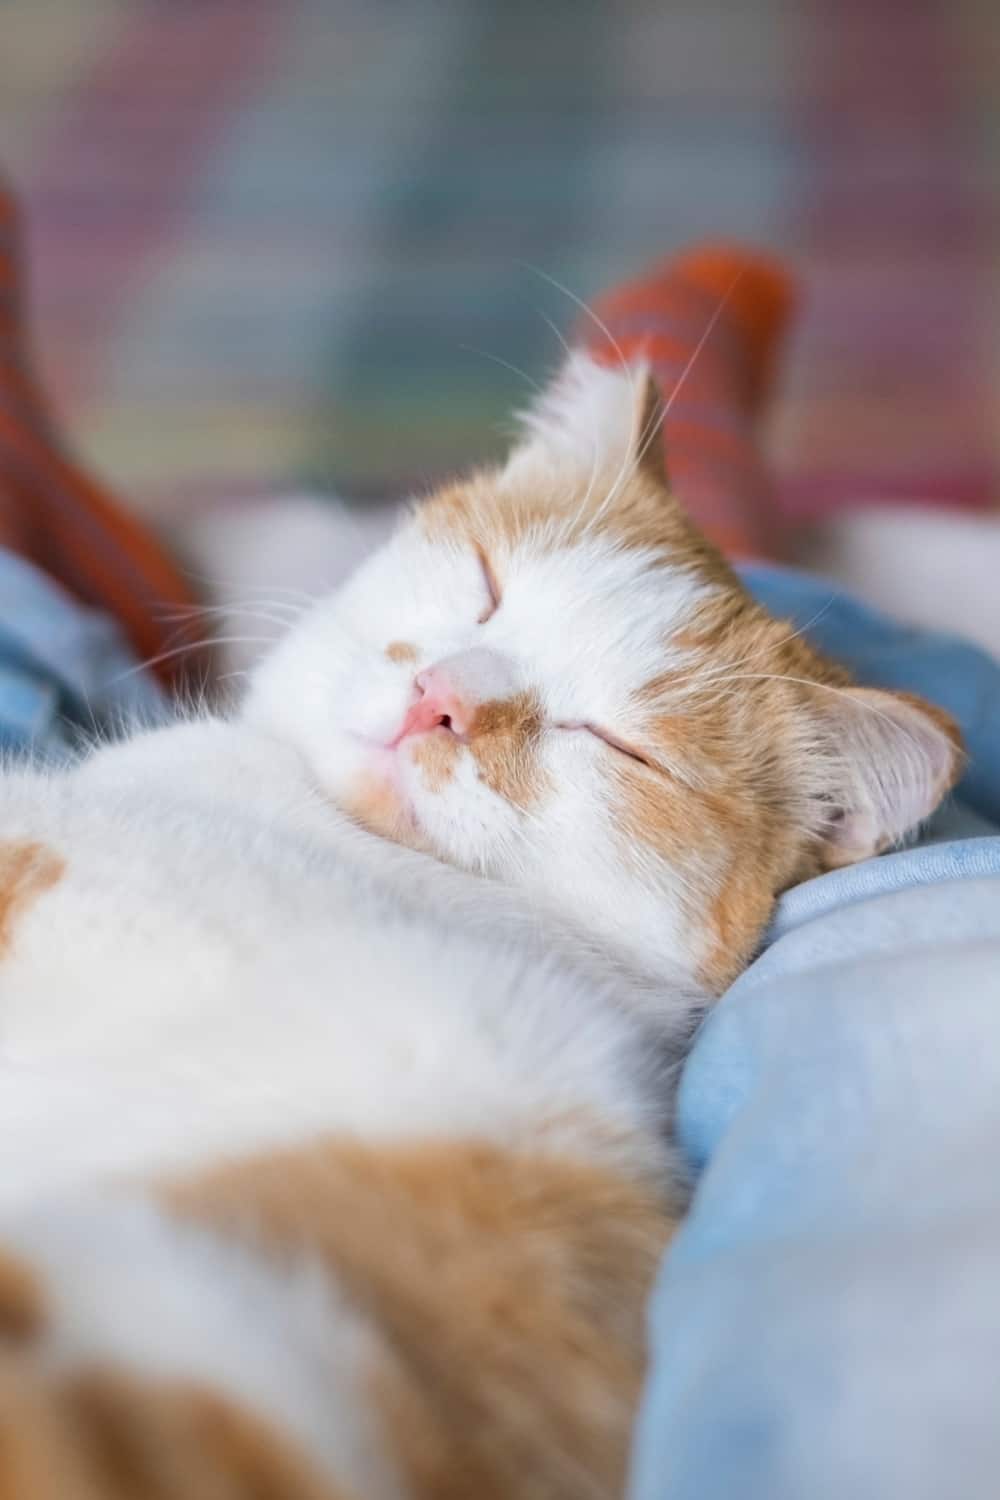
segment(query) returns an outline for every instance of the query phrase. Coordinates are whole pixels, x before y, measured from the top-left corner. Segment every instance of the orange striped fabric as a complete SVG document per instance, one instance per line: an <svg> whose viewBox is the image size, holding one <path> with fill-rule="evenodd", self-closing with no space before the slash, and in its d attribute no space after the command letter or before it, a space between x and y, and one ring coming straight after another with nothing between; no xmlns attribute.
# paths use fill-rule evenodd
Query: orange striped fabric
<svg viewBox="0 0 1000 1500"><path fill-rule="evenodd" d="M782 336L794 302L791 280L776 261L738 249L711 245L655 265L646 274L607 293L593 305L603 331L593 321L580 330L587 345L604 363L646 357L659 380L667 411L664 429L667 468L679 500L707 535L728 554L736 558L775 558L781 556L781 527L758 442L758 421L771 388Z"/></svg>
<svg viewBox="0 0 1000 1500"><path fill-rule="evenodd" d="M83 603L116 616L141 661L172 653L183 639L174 617L197 603L195 595L156 537L66 453L31 370L24 323L17 212L13 195L0 180L0 542L20 552L52 576ZM182 676L185 653L169 655L154 666L162 682L175 687Z"/></svg>

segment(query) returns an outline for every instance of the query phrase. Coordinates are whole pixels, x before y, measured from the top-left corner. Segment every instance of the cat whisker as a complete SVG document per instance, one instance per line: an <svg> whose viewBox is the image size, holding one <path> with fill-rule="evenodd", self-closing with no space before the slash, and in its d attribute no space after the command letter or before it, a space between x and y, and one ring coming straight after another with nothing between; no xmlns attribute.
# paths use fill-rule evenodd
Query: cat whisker
<svg viewBox="0 0 1000 1500"><path fill-rule="evenodd" d="M635 454L628 453L625 458L614 481L605 497L588 522L585 531L591 531L608 511L630 474L635 472L646 453L653 436L659 431L659 414L655 414L648 420L647 425L651 430L648 437L645 428L641 431L639 448Z"/></svg>
<svg viewBox="0 0 1000 1500"><path fill-rule="evenodd" d="M670 396L665 401L663 411L664 417L669 413L720 318L725 308L744 276L744 272L740 271L733 278L712 314L704 331L676 382Z"/></svg>
<svg viewBox="0 0 1000 1500"><path fill-rule="evenodd" d="M296 609L303 612L313 606L317 601L317 596L302 588L281 586L270 584L257 586L256 592L265 594L269 596L274 594L285 595L287 599L287 607ZM283 601L273 600L271 602L278 603Z"/></svg>
<svg viewBox="0 0 1000 1500"><path fill-rule="evenodd" d="M231 609L220 610L219 613L222 618L233 623L245 621L256 621L274 626L283 632L292 629L299 617L277 615L267 611L250 609L243 606L236 606Z"/></svg>
<svg viewBox="0 0 1000 1500"><path fill-rule="evenodd" d="M653 442L657 440L661 427L705 347L727 304L743 277L742 270L734 277L709 318L704 330L676 381L669 397L665 399L661 409L652 413L643 432L639 436L639 443L635 454L627 456L611 489L589 525L593 525L605 514L630 474L638 468Z"/></svg>
<svg viewBox="0 0 1000 1500"><path fill-rule="evenodd" d="M526 269L542 278L579 308L591 321L608 342L617 356L620 368L628 381L633 407L635 402L636 388L634 367L627 359L619 343L606 324L593 309L566 286L544 271L526 262L520 262ZM588 503L598 469L595 452L595 464L587 494L578 514L582 516ZM585 529L589 530L597 519L606 512L610 497L606 498ZM612 489L612 496L628 469L629 460L627 459Z"/></svg>
<svg viewBox="0 0 1000 1500"><path fill-rule="evenodd" d="M561 294L567 297L592 322L608 341L618 358L622 371L630 380L634 394L634 373L619 344L604 321L595 313L591 307L567 287L542 269L522 260L520 264L531 273L536 275L545 281Z"/></svg>
<svg viewBox="0 0 1000 1500"><path fill-rule="evenodd" d="M142 661L109 679L108 685L112 686L154 666L186 654L200 650L214 649L224 645L249 644L262 645L272 645L272 640L268 637L238 635L216 637L188 643L159 653Z"/></svg>
<svg viewBox="0 0 1000 1500"><path fill-rule="evenodd" d="M826 683L810 678L803 678L781 673L737 673L728 678L720 678L719 681L771 680L785 682L823 691L850 700L853 708L861 709L889 725L895 737L901 735L910 741L917 751L921 751L920 742L895 719L862 698L858 697L856 691Z"/></svg>
<svg viewBox="0 0 1000 1500"><path fill-rule="evenodd" d="M289 599L301 601L303 609L316 602L316 597L302 588L261 583L247 586L259 594L274 595L286 595ZM185 567L180 570L186 578L214 591L220 592L232 589L236 580L232 578L202 573L189 567ZM197 608L201 606L195 605L191 608Z"/></svg>
<svg viewBox="0 0 1000 1500"><path fill-rule="evenodd" d="M180 605L158 616L163 619L192 620L212 615L227 616L260 614L260 618L266 618L262 611L279 612L287 616L287 623L292 624L317 603L316 596L301 588L271 584L247 585L230 599L225 597L234 586L234 580L222 578L185 569L185 576L224 597L213 602ZM275 619L270 623L281 624L281 620Z"/></svg>
<svg viewBox="0 0 1000 1500"><path fill-rule="evenodd" d="M475 346L464 344L458 346L461 351L477 355L507 370L525 381L536 392L542 391L539 383L519 367L501 357Z"/></svg>
<svg viewBox="0 0 1000 1500"><path fill-rule="evenodd" d="M842 590L836 590L814 614L800 626L775 642L765 641L755 650L742 659L726 663L712 670L700 670L674 684L676 686L683 686L692 681L699 685L711 682L721 676L729 674L762 656L778 649L805 635L842 596Z"/></svg>
<svg viewBox="0 0 1000 1500"><path fill-rule="evenodd" d="M534 308L535 312L546 325L560 344L567 358L572 357L573 349L555 322L542 309Z"/></svg>
<svg viewBox="0 0 1000 1500"><path fill-rule="evenodd" d="M287 629L300 617L300 610L290 609L281 615L264 605L259 606L244 602L230 605L210 605L184 608L160 613L158 617L165 622L186 625L204 619L224 618L230 619L236 616L255 619ZM277 608L285 608L279 604Z"/></svg>

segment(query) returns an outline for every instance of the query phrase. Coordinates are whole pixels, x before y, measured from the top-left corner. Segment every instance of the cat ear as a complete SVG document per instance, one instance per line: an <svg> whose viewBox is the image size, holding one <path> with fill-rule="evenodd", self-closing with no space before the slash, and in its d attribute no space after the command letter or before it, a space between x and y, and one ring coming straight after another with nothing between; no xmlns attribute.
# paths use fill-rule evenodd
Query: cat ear
<svg viewBox="0 0 1000 1500"><path fill-rule="evenodd" d="M913 696L863 688L818 693L827 744L833 755L832 784L822 794L831 798L829 821L824 833L823 858L828 869L849 864L890 848L929 817L958 778L964 757L959 729L947 713Z"/></svg>
<svg viewBox="0 0 1000 1500"><path fill-rule="evenodd" d="M571 354L557 377L522 418L523 439L512 450L506 472L518 478L524 470L543 466L577 474L589 483L592 476L615 479L631 465L666 486L662 433L663 410L659 390L646 362L612 368L596 362L588 353L579 350Z"/></svg>

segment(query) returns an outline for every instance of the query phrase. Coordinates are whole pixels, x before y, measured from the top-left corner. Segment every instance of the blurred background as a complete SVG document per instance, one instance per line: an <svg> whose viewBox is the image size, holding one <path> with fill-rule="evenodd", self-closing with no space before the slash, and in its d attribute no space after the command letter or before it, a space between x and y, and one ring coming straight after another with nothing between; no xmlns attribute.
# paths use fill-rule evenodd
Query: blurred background
<svg viewBox="0 0 1000 1500"><path fill-rule="evenodd" d="M397 493L497 449L509 409L560 356L546 317L569 330L578 312L538 271L586 298L680 244L720 235L772 247L801 275L802 301L771 436L787 505L805 514L850 490L918 498L1000 495L1000 4L993 0L343 0L5 0L0 12L0 162L19 187L28 217L35 328L44 376L83 453L149 513L168 512L201 495L317 483L354 494Z"/></svg>

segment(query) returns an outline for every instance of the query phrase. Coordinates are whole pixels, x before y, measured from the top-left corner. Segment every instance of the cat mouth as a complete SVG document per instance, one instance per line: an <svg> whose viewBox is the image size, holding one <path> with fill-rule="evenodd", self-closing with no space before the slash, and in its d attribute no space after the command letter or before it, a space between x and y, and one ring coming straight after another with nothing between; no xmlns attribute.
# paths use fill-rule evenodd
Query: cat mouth
<svg viewBox="0 0 1000 1500"><path fill-rule="evenodd" d="M442 789L440 785L426 785L427 776L449 779L455 757L461 754L470 737L455 731L449 722L420 723L408 712L394 734L389 738L358 730L348 730L349 737L362 753L347 799L356 815L369 826L402 842L412 843L415 837L423 842L429 835L420 815L420 805L429 791L432 795Z"/></svg>

